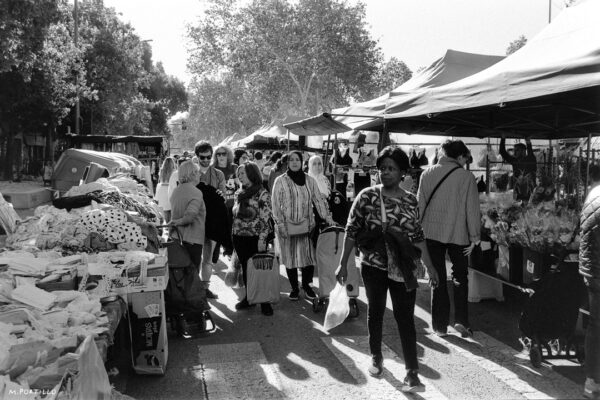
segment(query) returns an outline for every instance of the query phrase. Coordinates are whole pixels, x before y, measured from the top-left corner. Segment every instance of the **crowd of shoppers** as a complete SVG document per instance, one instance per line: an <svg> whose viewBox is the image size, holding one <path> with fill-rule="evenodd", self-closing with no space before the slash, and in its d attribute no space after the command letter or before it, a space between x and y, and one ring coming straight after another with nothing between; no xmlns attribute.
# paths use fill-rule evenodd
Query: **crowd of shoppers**
<svg viewBox="0 0 600 400"><path fill-rule="evenodd" d="M345 223L345 234L341 261L335 276L342 285L348 277L348 260L360 250L361 272L368 303L367 324L371 357L368 373L374 377L383 374L382 331L386 300L389 293L401 343L406 369L401 391L420 392L426 389L420 379L414 317L417 269L421 262L427 271L431 288L431 325L436 336L445 337L450 325L464 337L472 336L468 310L468 257L480 242L481 220L477 183L474 175L465 168L473 159L470 149L460 140L448 140L440 146L439 160L422 172L416 194L404 189L402 184L410 169L409 157L401 148L388 146L379 153L375 161L379 184L364 188L356 195ZM326 176L323 158L318 155L310 156L303 171L305 158L301 152L274 152L270 157L260 152L234 151L224 144L214 148L205 140L195 145L195 157L178 165L171 157L164 160L155 197L166 221L177 228L210 298L218 297L208 289L214 262L220 245L226 246L226 240L209 231L209 218L219 215L219 206L227 209L227 225L227 233L240 265L244 286L248 283L247 262L255 255L273 250L285 268L290 285L289 300L298 301L302 290L306 299L313 300L317 295L312 285L316 262L314 234L318 224L334 225L330 201L337 193ZM600 324L599 320L600 276L600 188L591 189L585 202L581 217L580 271L589 287L590 315L585 345L587 379L585 383L585 395L593 399L600 394ZM500 151L506 162L513 165L515 177L535 177L531 144L516 146L513 157L506 152L503 138ZM245 292L234 307L239 312L252 307ZM451 264L452 303L448 295L447 261ZM263 302L260 311L266 316L274 315L273 305ZM342 167L347 151L333 156ZM600 170L591 168L591 176L600 182ZM397 254L405 252L411 256L414 264ZM454 305L454 321L450 321L450 304ZM206 194L208 186L221 198Z"/></svg>

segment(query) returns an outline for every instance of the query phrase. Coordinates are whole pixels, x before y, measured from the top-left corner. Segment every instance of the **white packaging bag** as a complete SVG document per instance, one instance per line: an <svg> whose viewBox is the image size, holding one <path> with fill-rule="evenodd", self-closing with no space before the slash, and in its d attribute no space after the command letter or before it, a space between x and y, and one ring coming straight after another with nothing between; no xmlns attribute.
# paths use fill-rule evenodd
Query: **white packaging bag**
<svg viewBox="0 0 600 400"><path fill-rule="evenodd" d="M343 323L349 314L350 309L349 304L349 297L346 290L345 285L342 285L338 282L330 294L329 298L329 302L325 316L324 327L326 330L330 330Z"/></svg>

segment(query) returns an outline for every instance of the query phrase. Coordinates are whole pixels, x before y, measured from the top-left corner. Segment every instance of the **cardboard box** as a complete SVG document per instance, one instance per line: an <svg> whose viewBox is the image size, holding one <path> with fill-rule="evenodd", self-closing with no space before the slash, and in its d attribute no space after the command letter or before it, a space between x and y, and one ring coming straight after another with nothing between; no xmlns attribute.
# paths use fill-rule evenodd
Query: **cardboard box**
<svg viewBox="0 0 600 400"><path fill-rule="evenodd" d="M112 286L111 291L123 297L130 293L137 293L151 291L156 291L165 290L168 284L169 274L166 259L161 257L156 257L155 263L146 265L143 263L140 267L139 271L118 278L111 281Z"/></svg>
<svg viewBox="0 0 600 400"><path fill-rule="evenodd" d="M128 295L128 299L129 309L128 318L131 331L131 338L132 364L135 371L139 374L161 375L165 374L168 357L168 344L164 295L163 291L148 291L139 293L132 293Z"/></svg>

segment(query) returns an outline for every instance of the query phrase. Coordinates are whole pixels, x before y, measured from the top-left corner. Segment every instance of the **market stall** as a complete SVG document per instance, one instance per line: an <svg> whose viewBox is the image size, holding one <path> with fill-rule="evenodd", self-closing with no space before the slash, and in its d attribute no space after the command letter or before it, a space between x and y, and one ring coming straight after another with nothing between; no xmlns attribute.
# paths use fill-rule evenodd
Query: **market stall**
<svg viewBox="0 0 600 400"><path fill-rule="evenodd" d="M160 213L147 187L123 174L72 187L63 197L54 200L53 204L37 207L32 217L6 224L9 234L0 253L0 396L11 390L29 391L34 398L53 392L86 393L81 383L92 375L91 381L109 383L104 364L120 323L128 324L131 335L131 363L136 372L146 374L164 374L168 353L164 293L168 280L167 256L160 248L159 233L155 226L160 223ZM98 362L81 370L81 362L95 357ZM110 384L103 386L110 396Z"/></svg>

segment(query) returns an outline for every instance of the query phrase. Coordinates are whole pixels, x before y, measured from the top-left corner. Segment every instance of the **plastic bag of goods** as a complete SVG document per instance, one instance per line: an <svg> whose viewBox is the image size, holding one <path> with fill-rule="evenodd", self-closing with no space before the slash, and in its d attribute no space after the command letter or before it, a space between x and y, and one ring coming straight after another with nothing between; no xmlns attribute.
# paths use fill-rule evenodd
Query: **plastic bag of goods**
<svg viewBox="0 0 600 400"><path fill-rule="evenodd" d="M330 294L329 298L329 302L325 316L324 327L326 330L330 330L341 324L348 317L350 309L349 304L349 297L346 290L345 285L342 285L338 282Z"/></svg>

